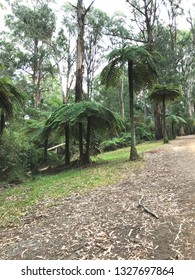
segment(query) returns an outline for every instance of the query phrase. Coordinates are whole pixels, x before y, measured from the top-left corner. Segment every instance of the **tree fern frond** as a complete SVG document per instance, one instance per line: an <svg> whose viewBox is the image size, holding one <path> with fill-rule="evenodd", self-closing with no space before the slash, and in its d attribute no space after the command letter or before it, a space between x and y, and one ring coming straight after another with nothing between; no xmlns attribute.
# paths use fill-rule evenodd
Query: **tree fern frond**
<svg viewBox="0 0 195 280"><path fill-rule="evenodd" d="M106 88L112 87L116 87L120 83L121 77L123 73L121 66L118 62L114 61L112 61L103 69L100 75L101 84L106 86Z"/></svg>
<svg viewBox="0 0 195 280"><path fill-rule="evenodd" d="M24 95L13 85L11 81L6 78L0 78L0 107L4 112L4 113L7 118L11 118L13 115L13 105L16 104L21 104L24 99Z"/></svg>
<svg viewBox="0 0 195 280"><path fill-rule="evenodd" d="M181 96L181 89L179 87L175 87L175 86L171 84L167 85L164 85L156 84L151 92L149 96L149 99L152 100L160 101L164 98L166 100L174 100L179 97Z"/></svg>
<svg viewBox="0 0 195 280"><path fill-rule="evenodd" d="M95 102L88 101L84 101L80 102L66 105L63 105L55 111L45 123L44 127L40 136L44 139L48 138L51 133L56 130L62 130L67 122L71 126L73 126L80 122L85 124L88 117L91 117L91 125L93 129L108 129L111 131L116 131L120 129L124 128L124 121L122 117L106 108L100 104Z"/></svg>
<svg viewBox="0 0 195 280"><path fill-rule="evenodd" d="M184 124L188 123L181 117L176 115L170 114L165 117L170 121L177 123L186 123Z"/></svg>
<svg viewBox="0 0 195 280"><path fill-rule="evenodd" d="M155 60L152 54L149 53L145 47L135 46L130 46L124 45L124 47L120 49L113 50L109 55L109 62L107 66L102 70L100 77L102 84L106 85L106 87L116 87L120 82L121 77L122 73L122 68L127 61L133 61L133 71L134 73L133 80L135 91L139 91L142 88L148 87L150 89L157 77L158 73Z"/></svg>

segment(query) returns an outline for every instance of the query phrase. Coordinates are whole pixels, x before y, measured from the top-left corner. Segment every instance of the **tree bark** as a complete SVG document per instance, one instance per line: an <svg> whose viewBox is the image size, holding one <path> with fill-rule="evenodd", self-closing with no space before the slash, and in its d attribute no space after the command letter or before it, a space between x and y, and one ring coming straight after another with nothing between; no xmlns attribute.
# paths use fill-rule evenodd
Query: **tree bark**
<svg viewBox="0 0 195 280"><path fill-rule="evenodd" d="M122 75L120 87L119 93L120 99L121 113L121 114L123 118L125 117L124 102L124 75Z"/></svg>
<svg viewBox="0 0 195 280"><path fill-rule="evenodd" d="M136 160L138 157L136 147L135 127L134 116L134 100L133 83L133 63L132 61L128 61L128 73L129 91L129 101L130 113L130 117L131 135L131 143L130 156L130 160Z"/></svg>
<svg viewBox="0 0 195 280"><path fill-rule="evenodd" d="M71 164L70 163L70 129L69 124L65 124L65 165Z"/></svg>
<svg viewBox="0 0 195 280"><path fill-rule="evenodd" d="M48 160L48 154L47 150L48 146L48 139L49 138L45 139L44 144L44 160L46 164Z"/></svg>
<svg viewBox="0 0 195 280"><path fill-rule="evenodd" d="M84 43L84 23L85 17L83 4L83 0L78 0L77 5L77 21L78 27L77 46L77 55L76 74L76 78L75 97L75 102L79 102L82 101L83 89L83 63ZM79 146L80 160L83 156L83 127L82 123L79 122L78 126L79 132Z"/></svg>
<svg viewBox="0 0 195 280"><path fill-rule="evenodd" d="M84 33L85 17L90 8L94 1L93 0L91 4L86 10L83 4L83 0L78 0L77 3L77 24L78 28L77 45L76 74L75 98L75 102L79 102L82 101L83 89L83 73L84 65L83 67L84 51ZM79 134L79 148L80 158L79 160L82 165L83 158L84 156L83 149L83 125L80 121L78 124Z"/></svg>
<svg viewBox="0 0 195 280"><path fill-rule="evenodd" d="M155 100L154 103L154 116L155 132L155 138L156 140L160 140L163 139L162 125L161 116L161 111L159 103L158 104Z"/></svg>
<svg viewBox="0 0 195 280"><path fill-rule="evenodd" d="M38 62L38 39L35 39L34 42L34 51L33 68L33 73L32 77L33 81L33 94L34 108L37 109L40 103L41 96L40 95L40 75L39 70L40 66Z"/></svg>
<svg viewBox="0 0 195 280"><path fill-rule="evenodd" d="M184 127L182 123L179 130L180 136L184 136L185 134Z"/></svg>
<svg viewBox="0 0 195 280"><path fill-rule="evenodd" d="M174 126L174 121L172 121L171 125L172 135L173 139L175 139L176 138Z"/></svg>
<svg viewBox="0 0 195 280"><path fill-rule="evenodd" d="M78 0L77 5L77 21L78 27L77 46L77 51L76 70L76 78L75 97L75 102L79 102L82 100L83 88L83 64L84 44L84 26L85 16L83 4L83 0Z"/></svg>
<svg viewBox="0 0 195 280"><path fill-rule="evenodd" d="M1 109L0 122L0 135L4 134L3 133L3 131L5 127L5 117L3 112Z"/></svg>
<svg viewBox="0 0 195 280"><path fill-rule="evenodd" d="M166 128L166 112L165 101L165 97L163 97L163 138L164 144L168 143L169 142L168 139Z"/></svg>
<svg viewBox="0 0 195 280"><path fill-rule="evenodd" d="M87 130L86 145L86 162L90 163L90 137L91 121L91 117L88 117L87 122Z"/></svg>

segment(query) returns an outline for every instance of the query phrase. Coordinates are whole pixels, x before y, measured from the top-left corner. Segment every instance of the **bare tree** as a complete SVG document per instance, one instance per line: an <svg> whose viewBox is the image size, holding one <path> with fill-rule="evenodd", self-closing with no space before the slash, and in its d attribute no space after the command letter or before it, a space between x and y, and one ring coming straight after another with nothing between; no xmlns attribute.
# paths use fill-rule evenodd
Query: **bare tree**
<svg viewBox="0 0 195 280"><path fill-rule="evenodd" d="M183 13L183 9L181 7L181 1L183 0L163 0L163 3L166 8L168 16L168 23L170 35L171 41L171 49L174 51L176 47L177 35L177 22L178 16L182 14Z"/></svg>
<svg viewBox="0 0 195 280"><path fill-rule="evenodd" d="M153 33L155 25L159 16L159 8L162 3L162 1L156 0L126 0L127 4L128 2L131 7L133 12L133 19L132 19L136 24L139 29L142 36L142 41L147 44L152 48L153 44Z"/></svg>

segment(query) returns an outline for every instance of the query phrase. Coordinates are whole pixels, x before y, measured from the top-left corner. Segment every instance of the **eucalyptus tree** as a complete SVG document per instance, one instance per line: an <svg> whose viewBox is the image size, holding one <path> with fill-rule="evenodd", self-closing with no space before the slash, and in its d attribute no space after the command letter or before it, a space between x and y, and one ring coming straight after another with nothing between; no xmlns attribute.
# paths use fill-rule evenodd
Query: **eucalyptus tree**
<svg viewBox="0 0 195 280"><path fill-rule="evenodd" d="M135 39L134 36L133 30L133 26L131 22L131 20L127 15L126 13L121 12L117 11L113 15L109 17L105 30L103 32L104 36L105 34L110 43L108 46L108 50L110 51L113 49L113 45L115 48L119 48L123 46L125 42L130 42Z"/></svg>
<svg viewBox="0 0 195 280"><path fill-rule="evenodd" d="M84 40L85 24L86 16L93 4L95 0L92 1L90 5L86 9L83 3L83 0L77 0L77 6L71 6L75 7L76 11L77 25L77 31L76 52L76 74L75 95L75 102L79 102L82 101L83 95L83 85L84 55ZM82 160L84 159L83 146L83 126L81 122L78 123L79 129L79 145L80 161L82 165Z"/></svg>
<svg viewBox="0 0 195 280"><path fill-rule="evenodd" d="M185 103L186 114L187 114L192 117L194 115L195 109L194 105L195 103L195 89L194 82L195 68L194 51L194 47L192 43L192 36L191 31L186 30L188 31L178 31L177 36L177 42L176 63L176 73L177 81L179 81L182 86L183 99Z"/></svg>
<svg viewBox="0 0 195 280"><path fill-rule="evenodd" d="M0 60L3 65L4 65L4 69L1 69L1 72L3 72L5 76L6 75L13 77L15 73L18 68L22 67L22 65L20 65L19 57L21 57L22 53L19 49L16 48L16 42L15 40L9 41L7 40L8 36L9 35L5 32L1 32L0 35Z"/></svg>
<svg viewBox="0 0 195 280"><path fill-rule="evenodd" d="M163 137L164 143L168 143L168 139L166 127L166 101L172 101L181 96L181 92L180 88L176 87L172 85L161 85L157 84L159 85L155 85L149 96L150 101L151 100L155 100L159 102L162 102L163 114Z"/></svg>
<svg viewBox="0 0 195 280"><path fill-rule="evenodd" d="M128 65L128 73L129 95L130 122L131 130L131 139L130 160L136 160L138 157L136 147L135 127L134 112L134 93L138 92L142 89L150 88L153 84L157 76L157 73L155 57L143 46L130 46L124 45L122 48L113 50L108 56L108 65L104 67L101 76L102 83L106 85L107 87L112 86L117 86L120 81L121 74L123 73L123 69L126 64Z"/></svg>
<svg viewBox="0 0 195 280"><path fill-rule="evenodd" d="M62 102L67 104L69 101L72 86L75 81L75 69L74 65L76 60L76 44L75 40L77 29L77 21L75 15L75 8L69 3L65 3L62 7L61 11L63 16L62 20L60 20L59 25L60 27L57 33L57 36L52 41L51 45L53 57L57 68L58 79L60 86L61 90Z"/></svg>
<svg viewBox="0 0 195 280"><path fill-rule="evenodd" d="M55 30L55 16L51 9L48 5L48 1L35 1L31 3L31 6L27 6L25 1L25 5L18 1L11 3L12 13L6 17L6 26L10 29L9 34L10 41L14 40L15 44L15 48L19 55L17 57L18 66L18 70L23 70L26 74L30 76L32 83L32 87L33 103L35 108L38 108L40 104L42 99L41 88L41 83L48 73L52 73L53 68L50 59L50 54L48 48L48 44L52 37Z"/></svg>
<svg viewBox="0 0 195 280"><path fill-rule="evenodd" d="M156 0L146 1L148 0L126 0L126 1L130 6L132 9L133 13L133 19L139 29L140 33L139 34L139 39L144 43L148 45L149 45L151 49L153 47L154 35L153 36L154 28L155 26L159 17L159 10L162 1Z"/></svg>
<svg viewBox="0 0 195 280"><path fill-rule="evenodd" d="M181 6L181 4L182 0L163 0L163 3L166 8L167 13L168 17L168 26L170 35L171 43L171 49L174 51L176 51L177 43L177 38L178 24L179 16L183 14L183 9Z"/></svg>
<svg viewBox="0 0 195 280"><path fill-rule="evenodd" d="M92 98L94 78L97 71L101 66L104 59L104 54L107 50L106 37L105 39L104 33L110 19L108 15L104 12L98 9L92 8L86 16L86 20L84 40L84 65L86 76L86 88L87 100Z"/></svg>
<svg viewBox="0 0 195 280"><path fill-rule="evenodd" d="M190 32L190 43L189 41L187 45L186 43L186 47L190 48L190 49L186 55L187 55L187 59L186 63L187 65L186 69L188 72L185 85L186 85L186 89L188 98L188 105L189 115L192 117L195 113L195 87L194 83L195 67L195 55L194 57L195 51L195 20L192 14L193 11L194 13L195 5L193 5L193 10L189 10L188 13L187 22L189 23L190 29L189 34Z"/></svg>

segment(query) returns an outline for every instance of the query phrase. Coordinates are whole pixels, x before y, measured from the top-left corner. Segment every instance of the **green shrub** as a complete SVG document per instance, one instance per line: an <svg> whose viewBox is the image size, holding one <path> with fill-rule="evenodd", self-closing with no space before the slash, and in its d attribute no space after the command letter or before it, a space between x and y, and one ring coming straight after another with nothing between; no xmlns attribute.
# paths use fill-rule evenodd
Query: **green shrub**
<svg viewBox="0 0 195 280"><path fill-rule="evenodd" d="M105 152L117 150L115 149L118 149L118 145L115 138L114 139L103 141L100 146L101 150Z"/></svg>
<svg viewBox="0 0 195 280"><path fill-rule="evenodd" d="M116 137L112 139L108 140L102 142L100 146L100 149L105 152L112 151L129 146L131 141L131 137L129 133L125 133L120 137Z"/></svg>
<svg viewBox="0 0 195 280"><path fill-rule="evenodd" d="M130 146L131 144L131 137L130 133L124 133L120 136L122 137L116 137L102 142L100 146L100 149L105 152L110 151L114 151L114 150ZM146 126L144 123L143 125L137 126L136 129L136 142L139 143L141 142L154 140L154 133L153 133L151 128Z"/></svg>
<svg viewBox="0 0 195 280"><path fill-rule="evenodd" d="M0 179L5 180L9 182L19 181L26 177L27 172L33 170L41 163L43 156L42 148L40 149L32 143L30 143L25 135L22 135L21 130L19 133L18 131L6 130L4 134L0 139Z"/></svg>
<svg viewBox="0 0 195 280"><path fill-rule="evenodd" d="M145 141L149 141L154 140L154 133L144 125L139 125L141 126L137 126L136 129L136 139L138 143Z"/></svg>

